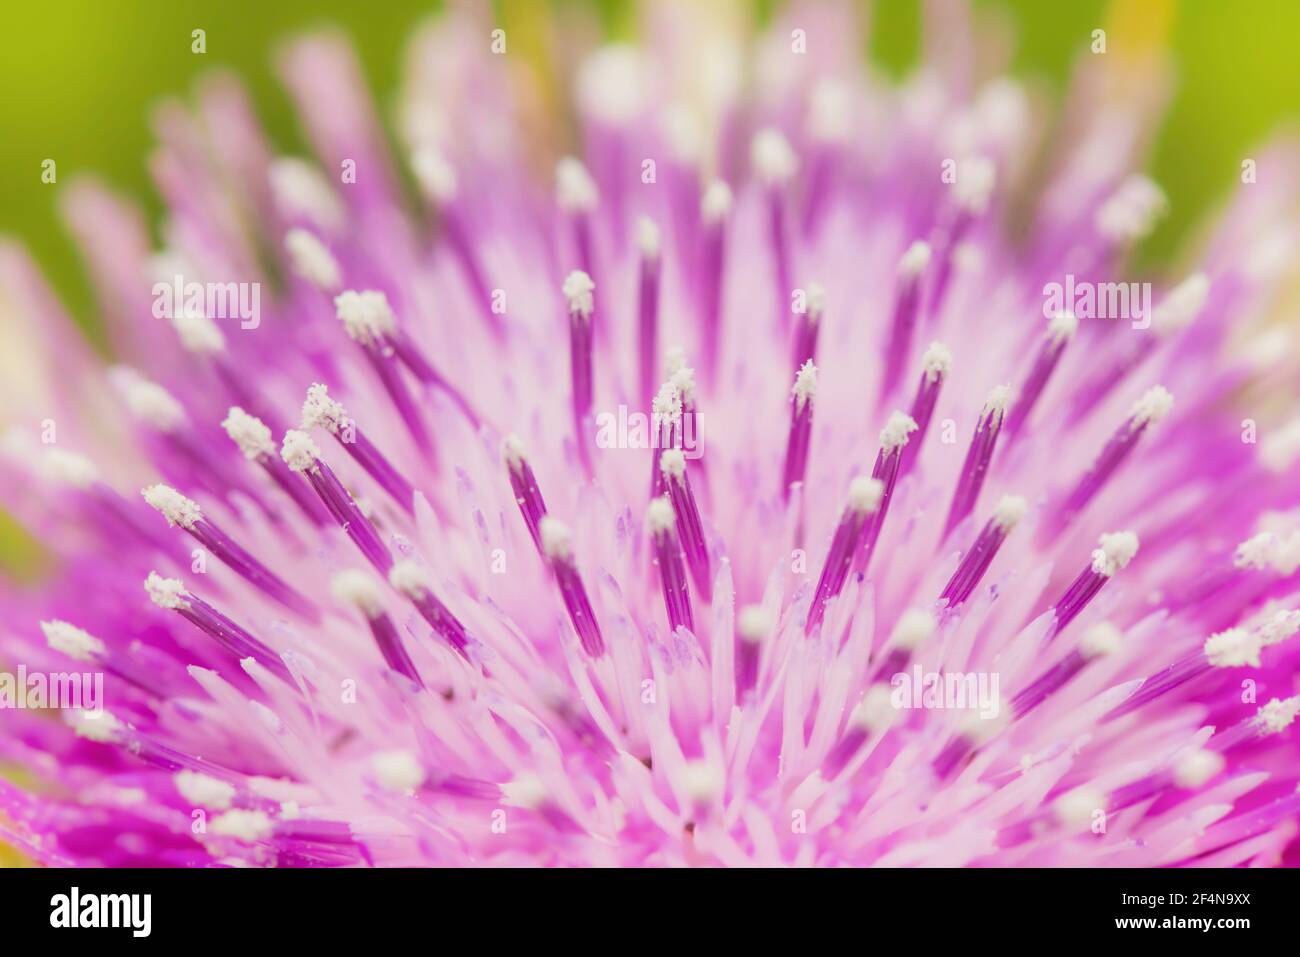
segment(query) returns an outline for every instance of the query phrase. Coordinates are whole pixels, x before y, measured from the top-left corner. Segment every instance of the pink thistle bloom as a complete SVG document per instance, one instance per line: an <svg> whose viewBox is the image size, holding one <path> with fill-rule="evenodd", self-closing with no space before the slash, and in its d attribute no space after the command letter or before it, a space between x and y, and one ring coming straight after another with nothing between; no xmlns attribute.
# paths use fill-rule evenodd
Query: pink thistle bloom
<svg viewBox="0 0 1300 957"><path fill-rule="evenodd" d="M0 638L1 763L24 773L0 782L0 836L40 862L76 865L1225 865L1297 862L1300 581L1300 436L1291 341L1255 327L1294 256L1300 169L1294 147L1271 147L1200 247L1144 301L1126 262L1165 206L1159 188L1136 172L1157 96L1102 97L1105 57L1084 58L1065 148L1034 162L1045 123L1016 82L974 76L968 30L935 21L939 53L898 89L879 85L856 61L857 24L835 5L795 5L751 46L672 22L680 6L653 12L646 47L588 50L572 75L583 150L538 164L532 96L475 13L451 12L413 40L393 157L344 40L326 33L295 39L278 63L316 155L277 157L235 82L222 76L160 112L153 170L169 210L157 252L133 208L90 179L68 188L63 209L85 252L116 364L107 368L81 340L21 249L0 248L0 292L31 356L29 376L6 384L2 503L48 551L53 571L34 586L5 585ZM103 698L59 713L14 707L16 666L30 673L103 675ZM695 54L672 39L700 31L713 43L711 83L694 90ZM754 90L726 67L750 56ZM796 27L817 55L792 49Z"/></svg>

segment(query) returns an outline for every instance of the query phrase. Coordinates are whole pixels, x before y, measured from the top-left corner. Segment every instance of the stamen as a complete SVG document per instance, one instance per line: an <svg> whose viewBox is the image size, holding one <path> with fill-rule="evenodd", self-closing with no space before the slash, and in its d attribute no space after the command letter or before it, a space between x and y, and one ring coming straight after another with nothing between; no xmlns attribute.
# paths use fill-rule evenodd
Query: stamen
<svg viewBox="0 0 1300 957"><path fill-rule="evenodd" d="M668 496L672 504L688 568L701 600L706 603L712 601L712 578L710 561L701 518L687 471L685 455L680 449L669 449L662 452L661 465Z"/></svg>
<svg viewBox="0 0 1300 957"><path fill-rule="evenodd" d="M516 435L508 435L501 442L501 453L506 466L511 487L529 532L539 552L543 552L539 526L546 513L546 506L533 471L527 460L522 443Z"/></svg>
<svg viewBox="0 0 1300 957"><path fill-rule="evenodd" d="M854 479L850 486L847 502L833 536L809 610L805 632L810 635L822 620L827 602L839 596L860 546L867 524L880 507L884 492L884 484L879 478L859 477Z"/></svg>
<svg viewBox="0 0 1300 957"><path fill-rule="evenodd" d="M143 585L153 603L161 608L175 611L217 642L239 660L251 657L292 684L292 676L280 656L242 627L188 590L181 580L161 577L156 571L151 571Z"/></svg>
<svg viewBox="0 0 1300 957"><path fill-rule="evenodd" d="M1090 565L1079 574L1054 607L1055 618L1044 641L1050 641L1068 626L1114 575L1127 566L1137 552L1139 546L1138 537L1130 531L1101 534L1099 541L1099 547L1093 551Z"/></svg>
<svg viewBox="0 0 1300 957"><path fill-rule="evenodd" d="M675 632L679 626L694 631L692 610L683 558L682 548L676 530L676 519L671 501L666 496L653 499L647 511L647 526L654 548L654 563L659 567L666 610L671 631Z"/></svg>
<svg viewBox="0 0 1300 957"><path fill-rule="evenodd" d="M898 475L902 454L909 440L909 434L917 430L917 423L906 413L895 411L890 416L880 434L880 447L872 475L881 483L883 491L879 506L868 523L859 549L853 564L854 571L859 574L866 573L886 517Z"/></svg>
<svg viewBox="0 0 1300 957"><path fill-rule="evenodd" d="M683 418L681 393L671 378L661 386L652 404L651 426L652 430L651 444L652 460L651 497L656 498L664 494L665 490L661 461L663 450L677 447L682 434Z"/></svg>
<svg viewBox="0 0 1300 957"><path fill-rule="evenodd" d="M1050 377L1057 366L1066 346L1076 333L1079 321L1072 313L1063 312L1057 314L1050 322L1041 346L1025 381L1020 390L1014 407L1011 411L1008 422L1008 437L1016 436L1025 423L1042 393Z"/></svg>
<svg viewBox="0 0 1300 957"><path fill-rule="evenodd" d="M893 676L903 670L911 660L917 648L933 637L939 624L934 616L926 611L918 609L909 609L901 616L892 633L888 649L875 671L875 681L888 684Z"/></svg>
<svg viewBox="0 0 1300 957"><path fill-rule="evenodd" d="M913 401L911 415L917 426L915 438L905 446L899 474L905 473L914 461L926 434L943 384L951 368L952 356L947 347L939 342L932 342L922 357L922 372Z"/></svg>
<svg viewBox="0 0 1300 957"><path fill-rule="evenodd" d="M198 504L167 485L156 484L141 490L145 501L162 514L171 526L179 526L233 570L273 599L311 621L316 621L320 615L313 605L284 582L203 515Z"/></svg>
<svg viewBox="0 0 1300 957"><path fill-rule="evenodd" d="M318 290L333 295L342 289L342 273L338 262L325 244L314 234L302 228L293 228L286 233L284 241L294 271Z"/></svg>
<svg viewBox="0 0 1300 957"><path fill-rule="evenodd" d="M377 531L332 470L322 461L319 449L307 433L297 430L290 430L285 433L280 454L288 467L306 478L327 510L363 554L382 574L386 575L393 563L391 555Z"/></svg>
<svg viewBox="0 0 1300 957"><path fill-rule="evenodd" d="M810 283L806 291L806 307L798 321L794 352L796 371L815 359L818 336L825 309L825 293L821 286L815 283Z"/></svg>
<svg viewBox="0 0 1300 957"><path fill-rule="evenodd" d="M458 185L456 171L441 153L428 144L418 148L411 157L411 166L422 193L437 209L441 231L469 286L481 307L481 314L495 335L502 331L501 317L491 309L491 288L486 279L480 258L473 242L462 205L458 201Z"/></svg>
<svg viewBox="0 0 1300 957"><path fill-rule="evenodd" d="M763 643L772 634L773 622L771 617L762 606L750 605L741 609L736 619L735 670L736 692L738 699L744 699L757 685Z"/></svg>
<svg viewBox="0 0 1300 957"><path fill-rule="evenodd" d="M711 377L716 374L719 357L722 295L725 253L726 226L732 207L732 193L728 185L719 179L709 184L702 196L700 210L702 225L699 278L701 285L700 293L702 338L705 367Z"/></svg>
<svg viewBox="0 0 1300 957"><path fill-rule="evenodd" d="M956 487L944 531L945 537L974 509L987 473L998 435L1001 429L1010 399L1010 387L1005 385L996 387L989 393L983 408Z"/></svg>
<svg viewBox="0 0 1300 957"><path fill-rule="evenodd" d="M891 700L891 691L888 685L877 683L870 686L850 714L844 733L828 754L822 766L822 774L829 781L840 774L871 736L886 728L891 724L896 712Z"/></svg>
<svg viewBox="0 0 1300 957"><path fill-rule="evenodd" d="M946 610L953 610L966 602L983 577L1009 533L1023 517L1028 507L1024 498L1008 495L1001 498L993 514L962 559L940 596Z"/></svg>
<svg viewBox="0 0 1300 957"><path fill-rule="evenodd" d="M415 490L412 485L367 437L347 414L343 404L329 396L326 385L316 383L309 387L302 409L301 426L303 430L320 427L332 434L344 449L408 514L413 514Z"/></svg>
<svg viewBox="0 0 1300 957"><path fill-rule="evenodd" d="M1096 659L1115 654L1121 648L1122 632L1109 622L1102 622L1087 630L1081 640L1079 646L1042 674L1012 699L1011 706L1015 720L1023 717L1071 680L1090 662Z"/></svg>
<svg viewBox="0 0 1300 957"><path fill-rule="evenodd" d="M331 593L336 601L356 607L366 619L370 627L375 641L385 661L391 669L407 677L419 687L424 687L423 681L402 642L396 627L391 618L383 609L381 592L373 578L364 572L356 570L345 570L334 575L330 583Z"/></svg>
<svg viewBox="0 0 1300 957"><path fill-rule="evenodd" d="M388 579L391 586L409 599L419 613L438 635L459 653L468 659L466 650L469 640L465 627L433 592L424 570L413 562L404 560L395 563L388 573Z"/></svg>
<svg viewBox="0 0 1300 957"><path fill-rule="evenodd" d="M1219 668L1258 666L1262 649L1283 642L1300 631L1300 612L1283 609L1255 628L1236 627L1208 636L1199 652L1178 660L1145 679L1135 693L1107 713L1104 720L1109 720L1132 712L1171 691Z"/></svg>
<svg viewBox="0 0 1300 957"><path fill-rule="evenodd" d="M231 406L222 425L228 435L236 444L246 459L256 463L299 507L302 512L316 525L323 525L328 519L323 513L317 500L311 496L293 476L276 453L271 430L260 419L248 414L238 406Z"/></svg>
<svg viewBox="0 0 1300 957"><path fill-rule="evenodd" d="M638 293L639 369L640 394L646 402L653 397L657 357L657 336L658 310L661 267L661 240L658 226L650 219L643 217L637 223L637 240L640 253L640 271Z"/></svg>
<svg viewBox="0 0 1300 957"><path fill-rule="evenodd" d="M399 339L395 317L383 292L374 290L360 291L348 290L335 297L336 312L348 335L361 346L419 448L423 451L432 450L431 442L415 402L392 359L396 352L405 363L414 349L398 352Z"/></svg>
<svg viewBox="0 0 1300 957"><path fill-rule="evenodd" d="M911 244L900 259L897 269L897 280L890 334L879 395L882 401L892 393L901 377L910 351L921 299L923 275L931 260L931 248L928 243L918 240Z"/></svg>
<svg viewBox="0 0 1300 957"><path fill-rule="evenodd" d="M958 162L956 180L952 186L952 206L950 223L942 231L937 249L937 261L928 313L931 323L939 317L949 287L954 258L954 253L973 224L986 213L996 182L997 172L992 160L983 156L972 156Z"/></svg>
<svg viewBox="0 0 1300 957"><path fill-rule="evenodd" d="M571 533L567 526L547 514L540 519L539 528L543 554L551 567L564 604L585 653L592 658L601 658L605 651L603 639L574 558Z"/></svg>
<svg viewBox="0 0 1300 957"><path fill-rule="evenodd" d="M1124 180L1112 195L1098 207L1094 220L1097 231L1105 239L1117 246L1126 247L1143 238L1151 232L1157 220L1166 212L1168 205L1165 195L1158 185L1147 177L1139 174L1134 174Z"/></svg>
<svg viewBox="0 0 1300 957"><path fill-rule="evenodd" d="M817 370L810 358L800 367L791 392L791 421L783 470L782 493L783 502L789 500L791 486L804 481L807 467L817 384Z"/></svg>
<svg viewBox="0 0 1300 957"><path fill-rule="evenodd" d="M593 345L592 327L594 310L594 284L586 271L574 270L564 281L562 290L568 304L570 343L570 362L575 439L580 450L587 452L585 422L591 413L594 404Z"/></svg>
<svg viewBox="0 0 1300 957"><path fill-rule="evenodd" d="M556 168L556 201L561 211L570 217L574 247L579 268L590 276L594 271L594 265L590 217L599 205L599 193L595 182L581 161L571 155L560 159Z"/></svg>
<svg viewBox="0 0 1300 957"><path fill-rule="evenodd" d="M1106 444L1090 469L1079 481L1060 508L1059 521L1062 526L1076 517L1102 489L1120 465L1132 451L1141 435L1164 418L1172 408L1173 398L1163 387L1157 386L1147 391L1133 406L1126 420Z"/></svg>
<svg viewBox="0 0 1300 957"><path fill-rule="evenodd" d="M798 160L784 135L775 129L765 127L756 134L751 144L751 162L757 179L767 190L769 233L775 267L776 295L778 303L787 301L792 291L790 253L785 218L785 190L798 169ZM780 312L782 319L786 313L783 308Z"/></svg>

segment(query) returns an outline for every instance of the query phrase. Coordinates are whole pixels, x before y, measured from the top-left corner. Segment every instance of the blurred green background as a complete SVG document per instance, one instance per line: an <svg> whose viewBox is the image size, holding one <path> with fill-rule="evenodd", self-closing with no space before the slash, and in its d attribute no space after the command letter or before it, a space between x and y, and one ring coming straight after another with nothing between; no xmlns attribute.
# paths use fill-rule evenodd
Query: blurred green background
<svg viewBox="0 0 1300 957"><path fill-rule="evenodd" d="M232 68L246 79L268 131L283 150L303 148L288 102L273 75L270 60L277 40L296 29L328 22L339 23L353 36L381 105L388 104L399 77L404 38L412 25L440 4L416 0L222 0L50 0L39 4L8 4L0 47L7 90L0 106L0 182L5 183L0 232L19 235L33 251L79 320L92 322L92 300L75 252L55 213L56 186L41 184L41 161L55 158L61 183L80 171L97 170L118 188L138 197L154 219L160 210L144 165L151 143L147 113L160 96L186 93L197 73L218 65ZM1171 19L1169 42L1180 77L1174 105L1161 130L1151 172L1170 194L1171 214L1145 249L1148 260L1166 257L1197 215L1229 189L1249 148L1286 119L1300 114L1300 72L1296 68L1296 41L1300 34L1300 1L1279 0L1115 0L1141 17ZM977 7L1004 9L1018 30L1016 70L1060 84L1091 31L1116 13L1105 0L977 0ZM903 74L916 57L920 0L876 0L869 54L893 74ZM630 5L616 0L589 0L610 33L627 35L636 19ZM495 0L496 14L504 21L537 18L537 5L571 7L585 0ZM191 54L191 29L207 30L207 54ZM755 0L759 17L769 16L777 0Z"/></svg>

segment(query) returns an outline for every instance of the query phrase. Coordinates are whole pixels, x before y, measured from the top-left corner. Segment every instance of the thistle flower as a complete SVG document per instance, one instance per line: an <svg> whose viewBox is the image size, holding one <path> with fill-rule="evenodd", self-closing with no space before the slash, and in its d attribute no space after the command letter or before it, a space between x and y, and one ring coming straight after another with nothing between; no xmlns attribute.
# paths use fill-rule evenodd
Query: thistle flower
<svg viewBox="0 0 1300 957"><path fill-rule="evenodd" d="M33 670L104 674L105 711L6 711L0 758L24 775L0 782L0 834L36 860L60 864L265 865L1218 865L1294 861L1300 775L1295 733L1300 550L1293 350L1250 325L1269 304L1296 237L1296 152L1273 147L1204 246L1156 292L1153 321L1045 308L1045 284L1128 282L1128 255L1165 206L1122 131L1153 123L1147 99L1083 100L1065 153L1025 178L1040 118L1013 81L971 76L961 55L930 60L899 90L878 85L857 67L850 14L794 5L755 46L757 90L720 82L692 97L688 54L667 42L592 51L573 75L584 150L542 164L521 132L533 104L473 13L451 12L413 42L394 162L344 41L328 33L296 39L280 62L316 157L276 159L233 80L203 85L195 109L165 108L154 170L170 210L156 256L128 205L89 180L69 189L64 207L90 264L116 365L108 369L80 343L22 251L6 245L0 279L34 357L27 396L7 395L3 501L51 556L54 571L34 587L5 587L0 657ZM204 293L186 305L151 309L153 282L178 273ZM1027 243L1007 239L1011 206L1036 211ZM734 63L740 39L714 36L716 54ZM1106 65L1094 57L1077 79L1086 92ZM787 48L797 26L817 56ZM627 408L654 423L628 429Z"/></svg>

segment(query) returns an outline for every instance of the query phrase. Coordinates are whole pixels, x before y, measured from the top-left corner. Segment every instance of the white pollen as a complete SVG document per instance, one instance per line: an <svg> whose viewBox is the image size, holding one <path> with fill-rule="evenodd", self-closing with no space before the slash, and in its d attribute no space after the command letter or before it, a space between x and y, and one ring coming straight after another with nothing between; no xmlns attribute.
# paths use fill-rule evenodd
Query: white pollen
<svg viewBox="0 0 1300 957"><path fill-rule="evenodd" d="M562 292L567 301L570 314L579 316L589 320L594 310L594 295L595 284L589 275L581 270L574 270L568 274L562 285Z"/></svg>
<svg viewBox="0 0 1300 957"><path fill-rule="evenodd" d="M755 173L760 182L769 187L779 187L788 182L794 175L798 167L798 159L785 136L779 131L773 128L764 128L756 133L751 143L750 160Z"/></svg>
<svg viewBox="0 0 1300 957"><path fill-rule="evenodd" d="M543 551L549 559L565 559L571 557L573 549L572 534L568 526L559 520L548 515L542 517L539 523L539 536L541 540Z"/></svg>
<svg viewBox="0 0 1300 957"><path fill-rule="evenodd" d="M395 563L389 571L388 576L389 583L395 590L409 598L418 598L430 591L428 584L428 576L423 568L411 560L403 560Z"/></svg>
<svg viewBox="0 0 1300 957"><path fill-rule="evenodd" d="M1145 392L1142 396L1131 408L1129 414L1134 427L1157 425L1160 421L1166 417L1173 407L1173 397L1163 386L1155 386Z"/></svg>
<svg viewBox="0 0 1300 957"><path fill-rule="evenodd" d="M270 165L268 173L274 203L283 220L307 218L332 231L341 228L346 218L342 203L325 175L313 165L298 158L287 157L274 160Z"/></svg>
<svg viewBox="0 0 1300 957"><path fill-rule="evenodd" d="M316 463L321 454L319 448L306 432L299 430L287 430L284 436L280 453L283 460L291 470L300 473L316 469Z"/></svg>
<svg viewBox="0 0 1300 957"><path fill-rule="evenodd" d="M890 415L885 426L880 433L879 440L883 452L888 453L905 446L909 440L910 434L918 429L918 425L910 415L896 409Z"/></svg>
<svg viewBox="0 0 1300 957"><path fill-rule="evenodd" d="M917 240L911 243L899 260L897 270L900 277L907 279L915 279L923 273L930 263L932 252L930 244L922 240Z"/></svg>
<svg viewBox="0 0 1300 957"><path fill-rule="evenodd" d="M151 571L145 581L145 588L152 602L159 607L172 610L180 609L189 607L189 602L185 597L186 589L182 580L171 578L164 578L155 571Z"/></svg>
<svg viewBox="0 0 1300 957"><path fill-rule="evenodd" d="M222 425L227 434L237 445L246 459L256 460L264 456L275 454L275 447L270 428L258 418L247 413L238 406L231 406Z"/></svg>
<svg viewBox="0 0 1300 957"><path fill-rule="evenodd" d="M664 111L660 121L664 137L667 141L673 157L687 165L695 165L703 152L705 138L700 120L693 108L681 103L675 103L669 105Z"/></svg>
<svg viewBox="0 0 1300 957"><path fill-rule="evenodd" d="M288 231L284 241L294 271L313 286L322 291L332 293L340 289L342 282L341 267L326 245L314 234L302 228L293 228Z"/></svg>
<svg viewBox="0 0 1300 957"><path fill-rule="evenodd" d="M1190 276L1169 291L1163 300L1152 312L1152 325L1158 334L1169 335L1181 331L1196 319L1206 303L1210 287L1210 282L1206 274L1198 272Z"/></svg>
<svg viewBox="0 0 1300 957"><path fill-rule="evenodd" d="M636 240L638 249L643 258L650 260L657 259L661 252L661 236L659 227L651 218L642 216L638 219L636 227Z"/></svg>
<svg viewBox="0 0 1300 957"><path fill-rule="evenodd" d="M684 452L680 449L670 448L662 451L660 457L660 469L665 478L670 480L681 481L685 473L686 463Z"/></svg>
<svg viewBox="0 0 1300 957"><path fill-rule="evenodd" d="M1077 331L1078 325L1078 318L1071 312L1057 312L1049 322L1047 336L1050 342L1057 345L1067 342L1073 338Z"/></svg>
<svg viewBox="0 0 1300 957"><path fill-rule="evenodd" d="M64 621L53 620L40 623L41 629L50 647L76 660L83 661L91 661L103 655L106 649L101 641L82 629Z"/></svg>
<svg viewBox="0 0 1300 957"><path fill-rule="evenodd" d="M675 528L676 518L671 502L666 496L659 496L652 500L647 509L646 518L648 528L652 536L657 536L668 532Z"/></svg>
<svg viewBox="0 0 1300 957"><path fill-rule="evenodd" d="M883 484L879 479L868 477L860 476L852 480L848 494L848 508L854 512L870 514L875 512L879 508L883 495Z"/></svg>
<svg viewBox="0 0 1300 957"><path fill-rule="evenodd" d="M879 729L890 724L897 711L892 704L890 686L877 682L869 688L850 715L849 722L851 726L870 731Z"/></svg>
<svg viewBox="0 0 1300 957"><path fill-rule="evenodd" d="M1179 758L1174 765L1173 774L1175 786L1185 789L1199 789L1220 773L1226 764L1225 759L1219 753L1203 749L1198 749Z"/></svg>
<svg viewBox="0 0 1300 957"><path fill-rule="evenodd" d="M500 449L502 459L512 471L518 471L524 463L526 458L526 451L522 441L518 436L512 433L504 437L501 442Z"/></svg>
<svg viewBox="0 0 1300 957"><path fill-rule="evenodd" d="M993 387L988 394L984 405L982 409L981 418L987 422L1001 422L1010 403L1012 393L1009 385L1005 384Z"/></svg>
<svg viewBox="0 0 1300 957"><path fill-rule="evenodd" d="M725 774L722 768L705 760L688 761L682 770L680 781L681 789L687 801L696 806L713 803L722 797L725 789Z"/></svg>
<svg viewBox="0 0 1300 957"><path fill-rule="evenodd" d="M762 641L771 633L773 625L772 617L761 605L748 605L740 609L737 619L737 634L742 640L752 644Z"/></svg>
<svg viewBox="0 0 1300 957"><path fill-rule="evenodd" d="M382 593L373 576L366 572L354 569L349 569L337 573L330 579L330 592L334 599L341 603L356 606L369 620L381 617L383 613Z"/></svg>
<svg viewBox="0 0 1300 957"><path fill-rule="evenodd" d="M1137 535L1130 531L1113 532L1100 535L1099 546L1092 554L1092 570L1098 574L1111 578L1119 571L1126 567L1138 551L1139 543Z"/></svg>
<svg viewBox="0 0 1300 957"><path fill-rule="evenodd" d="M233 809L211 819L209 823L209 832L215 836L231 838L246 843L253 843L265 840L272 835L274 828L272 820L265 812L257 810Z"/></svg>
<svg viewBox="0 0 1300 957"><path fill-rule="evenodd" d="M952 363L952 354L948 347L941 342L935 341L928 346L922 358L922 364L925 376L928 382L933 382L937 379L945 377L949 373Z"/></svg>
<svg viewBox="0 0 1300 957"><path fill-rule="evenodd" d="M1279 473L1287 471L1300 454L1300 418L1296 418L1277 429L1272 430L1259 442L1259 458L1263 465L1272 472Z"/></svg>
<svg viewBox="0 0 1300 957"><path fill-rule="evenodd" d="M79 737L99 743L116 743L121 740L127 729L117 718L108 711L90 712L78 709L66 712L68 723Z"/></svg>
<svg viewBox="0 0 1300 957"><path fill-rule="evenodd" d="M521 774L501 786L502 800L507 805L530 809L536 809L549 800L549 790L541 778L532 774Z"/></svg>
<svg viewBox="0 0 1300 957"><path fill-rule="evenodd" d="M908 609L900 618L894 628L891 641L894 646L901 649L912 650L917 648L935 634L937 627L936 619L928 612L918 609Z"/></svg>
<svg viewBox="0 0 1300 957"><path fill-rule="evenodd" d="M982 156L972 156L958 163L956 180L953 184L954 199L959 207L969 215L976 216L982 215L988 207L996 182L996 167L990 158Z"/></svg>
<svg viewBox="0 0 1300 957"><path fill-rule="evenodd" d="M1081 637L1079 649L1086 659L1092 659L1112 655L1118 652L1122 644L1122 633L1116 626L1109 622L1103 621L1089 628Z"/></svg>
<svg viewBox="0 0 1300 957"><path fill-rule="evenodd" d="M395 317L383 291L370 290L362 291L346 290L334 298L337 318L342 322L349 337L364 345L375 345L396 329Z"/></svg>
<svg viewBox="0 0 1300 957"><path fill-rule="evenodd" d="M1013 528L1021 521L1028 510L1028 503L1023 497L1014 495L1004 495L999 500L994 511L993 520L996 525L1005 532L1009 532Z"/></svg>
<svg viewBox="0 0 1300 957"><path fill-rule="evenodd" d="M598 189L587 169L580 160L570 155L560 159L556 167L556 200L561 210L567 213L591 213L597 208L599 201Z"/></svg>
<svg viewBox="0 0 1300 957"><path fill-rule="evenodd" d="M407 750L393 750L377 753L371 758L371 765L376 779L381 786L389 790L402 793L414 791L420 788L427 778L427 774L417 755Z"/></svg>
<svg viewBox="0 0 1300 957"><path fill-rule="evenodd" d="M1104 793L1087 787L1079 787L1063 795L1054 802L1053 809L1059 821L1067 827L1076 828L1089 825L1093 819L1095 812L1105 810L1106 797Z"/></svg>
<svg viewBox="0 0 1300 957"><path fill-rule="evenodd" d="M236 788L229 783L199 772L183 770L174 775L173 780L179 793L184 800L195 806L221 811L230 808L236 794Z"/></svg>
<svg viewBox="0 0 1300 957"><path fill-rule="evenodd" d="M110 381L123 400L132 416L163 432L172 432L185 421L185 413L183 407L165 388L144 378L134 370L127 367L118 366L109 371Z"/></svg>
<svg viewBox="0 0 1300 957"><path fill-rule="evenodd" d="M431 145L426 144L417 148L411 155L410 164L418 185L424 197L438 206L442 206L455 199L458 189L458 183L455 170L442 153Z"/></svg>
<svg viewBox="0 0 1300 957"><path fill-rule="evenodd" d="M813 139L823 143L844 143L850 139L853 129L853 97L850 89L844 82L824 77L817 81L812 90L809 103L808 130Z"/></svg>
<svg viewBox="0 0 1300 957"><path fill-rule="evenodd" d="M84 456L51 446L39 460L39 472L48 481L69 486L83 491L91 487L99 478L98 470L92 462Z"/></svg>
<svg viewBox="0 0 1300 957"><path fill-rule="evenodd" d="M683 409L693 407L696 394L696 381L694 368L685 365L684 354L681 362L670 376L670 381L677 391L680 397Z"/></svg>
<svg viewBox="0 0 1300 957"><path fill-rule="evenodd" d="M684 347L677 345L668 348L665 352L663 366L665 379L670 379L686 366L687 359Z"/></svg>
<svg viewBox="0 0 1300 957"><path fill-rule="evenodd" d="M1294 610L1282 610L1277 612L1270 618L1258 627L1257 632L1262 643L1266 647L1281 643L1296 634L1300 629L1300 611Z"/></svg>
<svg viewBox="0 0 1300 957"><path fill-rule="evenodd" d="M1272 563L1272 557L1278 547L1280 540L1278 536L1272 532L1265 531L1257 534L1239 544L1234 552L1234 566L1239 568L1268 569Z"/></svg>
<svg viewBox="0 0 1300 957"><path fill-rule="evenodd" d="M636 119L644 108L646 101L646 63L643 55L636 47L626 44L610 44L597 50L587 57L579 67L575 81L575 93L583 111L592 117L614 125L625 125Z"/></svg>
<svg viewBox="0 0 1300 957"><path fill-rule="evenodd" d="M1167 201L1164 192L1149 178L1136 173L1124 180L1112 195L1098 208L1095 219L1095 226L1102 236L1116 243L1132 243L1146 236L1154 227L1156 220L1167 210Z"/></svg>
<svg viewBox="0 0 1300 957"><path fill-rule="evenodd" d="M214 355L225 351L225 336L212 320L200 314L189 312L181 312L172 318L172 324L184 349L196 355Z"/></svg>
<svg viewBox="0 0 1300 957"><path fill-rule="evenodd" d="M190 529L203 517L202 512L197 503L183 495L173 488L163 484L156 484L141 490L146 503L164 515L170 525Z"/></svg>
<svg viewBox="0 0 1300 957"><path fill-rule="evenodd" d="M680 392L673 382L669 381L662 385L652 402L652 414L656 417L659 424L676 424L680 419L682 412L682 397Z"/></svg>
<svg viewBox="0 0 1300 957"><path fill-rule="evenodd" d="M320 427L333 434L337 434L347 420L347 414L343 404L329 396L327 385L316 383L308 388L301 412L301 428L305 430L315 427Z"/></svg>
<svg viewBox="0 0 1300 957"><path fill-rule="evenodd" d="M714 180L709 183L702 195L701 202L701 217L704 223L710 225L716 225L722 222L730 213L733 203L733 196L732 191L727 183L721 180Z"/></svg>
<svg viewBox="0 0 1300 957"><path fill-rule="evenodd" d="M1279 699L1275 698L1259 709L1254 720L1261 732L1275 734L1280 733L1292 724L1300 710L1300 695L1285 699Z"/></svg>
<svg viewBox="0 0 1300 957"><path fill-rule="evenodd" d="M1241 667L1247 665L1259 668L1262 642L1258 636L1242 628L1232 628L1212 635L1204 641L1203 652L1208 662L1213 666L1219 668Z"/></svg>
<svg viewBox="0 0 1300 957"><path fill-rule="evenodd" d="M810 321L815 322L819 321L825 312L826 299L824 287L817 283L809 283L805 292L806 306L806 313Z"/></svg>
<svg viewBox="0 0 1300 957"><path fill-rule="evenodd" d="M797 373L791 393L795 400L798 409L802 410L805 404L815 399L817 389L818 373L813 361L810 359L805 361Z"/></svg>

